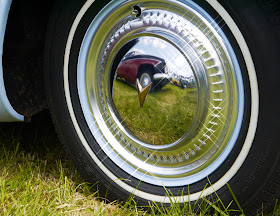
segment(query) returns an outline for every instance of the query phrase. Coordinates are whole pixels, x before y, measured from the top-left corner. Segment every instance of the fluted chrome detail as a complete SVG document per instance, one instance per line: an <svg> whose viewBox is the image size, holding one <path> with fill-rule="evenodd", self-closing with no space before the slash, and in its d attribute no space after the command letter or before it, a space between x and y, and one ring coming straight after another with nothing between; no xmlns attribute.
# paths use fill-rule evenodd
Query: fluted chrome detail
<svg viewBox="0 0 280 216"><path fill-rule="evenodd" d="M90 125L95 125L100 136L98 143L106 155L126 171L132 166L135 170L132 176L153 184L171 186L175 183L168 178L175 179L176 185L185 184L192 181L192 175L202 172L222 155L223 150L227 148L231 133L233 133L237 115L235 111L238 104L237 74L234 54L229 50L226 38L219 34L220 30L204 17L191 7L181 7L178 1L173 1L173 5L167 12L164 4L169 5L169 1L155 0L153 4L149 2L141 2L141 16L131 1L124 2L113 9L103 17L102 22L91 37L93 42L88 48L85 82L88 101L91 111L91 116L87 120ZM130 70L127 76L120 76L117 71L122 69L123 63L128 60L139 60L141 55L146 55L145 61L155 61L149 65L142 60L143 66L140 71L146 74L147 79L140 86L150 85L151 90L139 101L136 79L129 78ZM175 65L184 62L185 70L182 77L179 69L167 66L174 57L179 57ZM166 114L162 114L165 109L171 106L170 113L179 116L178 120L168 119ZM156 123L154 134L143 128L151 126L151 120ZM168 122L173 122L168 127L170 134L162 133ZM191 113L187 110L188 106L195 111ZM153 47L149 41L154 42L158 47ZM133 110L133 115L128 115L128 110ZM161 182L153 176L158 176ZM158 119L166 118L163 122ZM162 51L160 46L166 47ZM149 82L152 78L156 82ZM162 109L153 109L157 106ZM177 131L175 128L183 129ZM174 135L174 139L169 138Z"/></svg>

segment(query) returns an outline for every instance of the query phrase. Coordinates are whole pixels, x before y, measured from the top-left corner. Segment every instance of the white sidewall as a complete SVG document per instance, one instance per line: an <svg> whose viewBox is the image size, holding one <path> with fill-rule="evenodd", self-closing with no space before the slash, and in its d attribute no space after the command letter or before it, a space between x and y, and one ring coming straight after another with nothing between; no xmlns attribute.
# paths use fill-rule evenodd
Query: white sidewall
<svg viewBox="0 0 280 216"><path fill-rule="evenodd" d="M147 200L164 203L170 203L174 199L179 202L193 201L211 194L224 186L239 170L246 158L252 145L256 130L259 111L259 94L256 73L251 54L244 38L237 25L227 12L217 0L206 0L223 19L228 26L238 43L244 58L246 64L250 82L251 92L251 115L250 122L246 139L240 153L234 163L225 175L211 186L202 191L184 196L173 197L171 199L164 196L156 195L141 191L132 187L121 180L106 168L94 153L87 142L80 128L75 115L71 100L68 78L68 69L70 52L74 36L77 28L83 16L95 0L88 0L80 10L75 19L69 34L66 46L64 60L64 87L66 100L68 108L75 130L81 141L81 142L93 160L102 171L119 186L128 192Z"/></svg>

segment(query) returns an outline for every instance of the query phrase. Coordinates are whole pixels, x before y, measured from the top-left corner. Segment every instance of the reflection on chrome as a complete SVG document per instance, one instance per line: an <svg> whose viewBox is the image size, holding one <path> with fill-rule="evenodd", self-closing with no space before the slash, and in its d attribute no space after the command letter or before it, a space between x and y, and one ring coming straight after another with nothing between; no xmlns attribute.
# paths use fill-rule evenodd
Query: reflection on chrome
<svg viewBox="0 0 280 216"><path fill-rule="evenodd" d="M198 13L192 6L182 7L181 1L172 1L174 6L166 8L170 2L166 4L162 1L141 1L141 13L132 17L131 13L136 1L122 1L123 7L114 7L106 20L100 26L98 31L92 30L97 36L92 40L92 35L88 36L86 41L91 41L85 49L89 50L86 60L86 75L78 77L86 90L86 95L82 94L83 98L87 98L89 102L89 109L81 103L84 113L91 109L91 113L85 116L92 133L107 156L126 172L130 173L133 167L132 176L150 184L170 186L186 185L188 181L192 183L206 177L224 161L233 147L239 132L243 118L244 102L243 83L237 59L227 39L215 21ZM152 82L152 86L141 109L139 105L139 98L135 83L138 77L142 87Z"/></svg>
<svg viewBox="0 0 280 216"><path fill-rule="evenodd" d="M191 126L196 113L197 105L197 93L195 76L191 67L186 57L180 52L178 48L160 38L149 36L143 36L127 43L119 53L117 59L121 59L116 70L112 72L115 78L113 85L112 93L115 107L121 121L126 127L129 132L145 143L159 145L172 143L178 140L188 131ZM142 102L136 103L138 99L136 86L137 79L142 88L151 85L149 93ZM142 105L144 109L139 109ZM143 103L146 98L145 105Z"/></svg>
<svg viewBox="0 0 280 216"><path fill-rule="evenodd" d="M169 83L182 88L192 88L196 87L196 84L194 74L185 56L176 48L172 45L161 39L149 36L144 37L138 38L124 46L124 47L128 48L132 43L133 45L126 55L125 54L118 67L117 72L117 77L125 80L132 84L136 84L136 79L138 78L142 86L144 87L153 81L153 86L152 90L156 90L160 89L169 82ZM124 55L121 51L119 55Z"/></svg>

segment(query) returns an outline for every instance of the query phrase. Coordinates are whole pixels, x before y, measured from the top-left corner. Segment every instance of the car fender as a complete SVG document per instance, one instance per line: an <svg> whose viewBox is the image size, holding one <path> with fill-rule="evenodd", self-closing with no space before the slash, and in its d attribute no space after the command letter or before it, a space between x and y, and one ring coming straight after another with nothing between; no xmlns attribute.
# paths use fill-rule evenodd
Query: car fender
<svg viewBox="0 0 280 216"><path fill-rule="evenodd" d="M0 62L0 122L9 122L20 121L24 121L24 116L19 114L14 110L9 101L6 92L3 75L3 67L2 62L3 50L4 38L6 27L9 12L12 1L13 0L0 0L0 57L1 55Z"/></svg>

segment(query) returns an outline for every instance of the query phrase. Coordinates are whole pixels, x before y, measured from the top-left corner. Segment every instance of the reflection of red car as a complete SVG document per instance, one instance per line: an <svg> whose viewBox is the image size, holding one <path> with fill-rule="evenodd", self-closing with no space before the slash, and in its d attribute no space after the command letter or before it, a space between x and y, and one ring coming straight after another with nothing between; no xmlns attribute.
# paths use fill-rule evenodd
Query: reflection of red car
<svg viewBox="0 0 280 216"><path fill-rule="evenodd" d="M129 57L122 60L117 70L117 77L122 78L131 83L131 84L135 84L137 77L139 80L141 85L144 87L150 83L151 82L153 83L152 88L159 88L163 86L163 85L167 83L165 78L168 76L165 73L165 68L166 64L164 60L158 57L146 55L134 55L136 56Z"/></svg>

